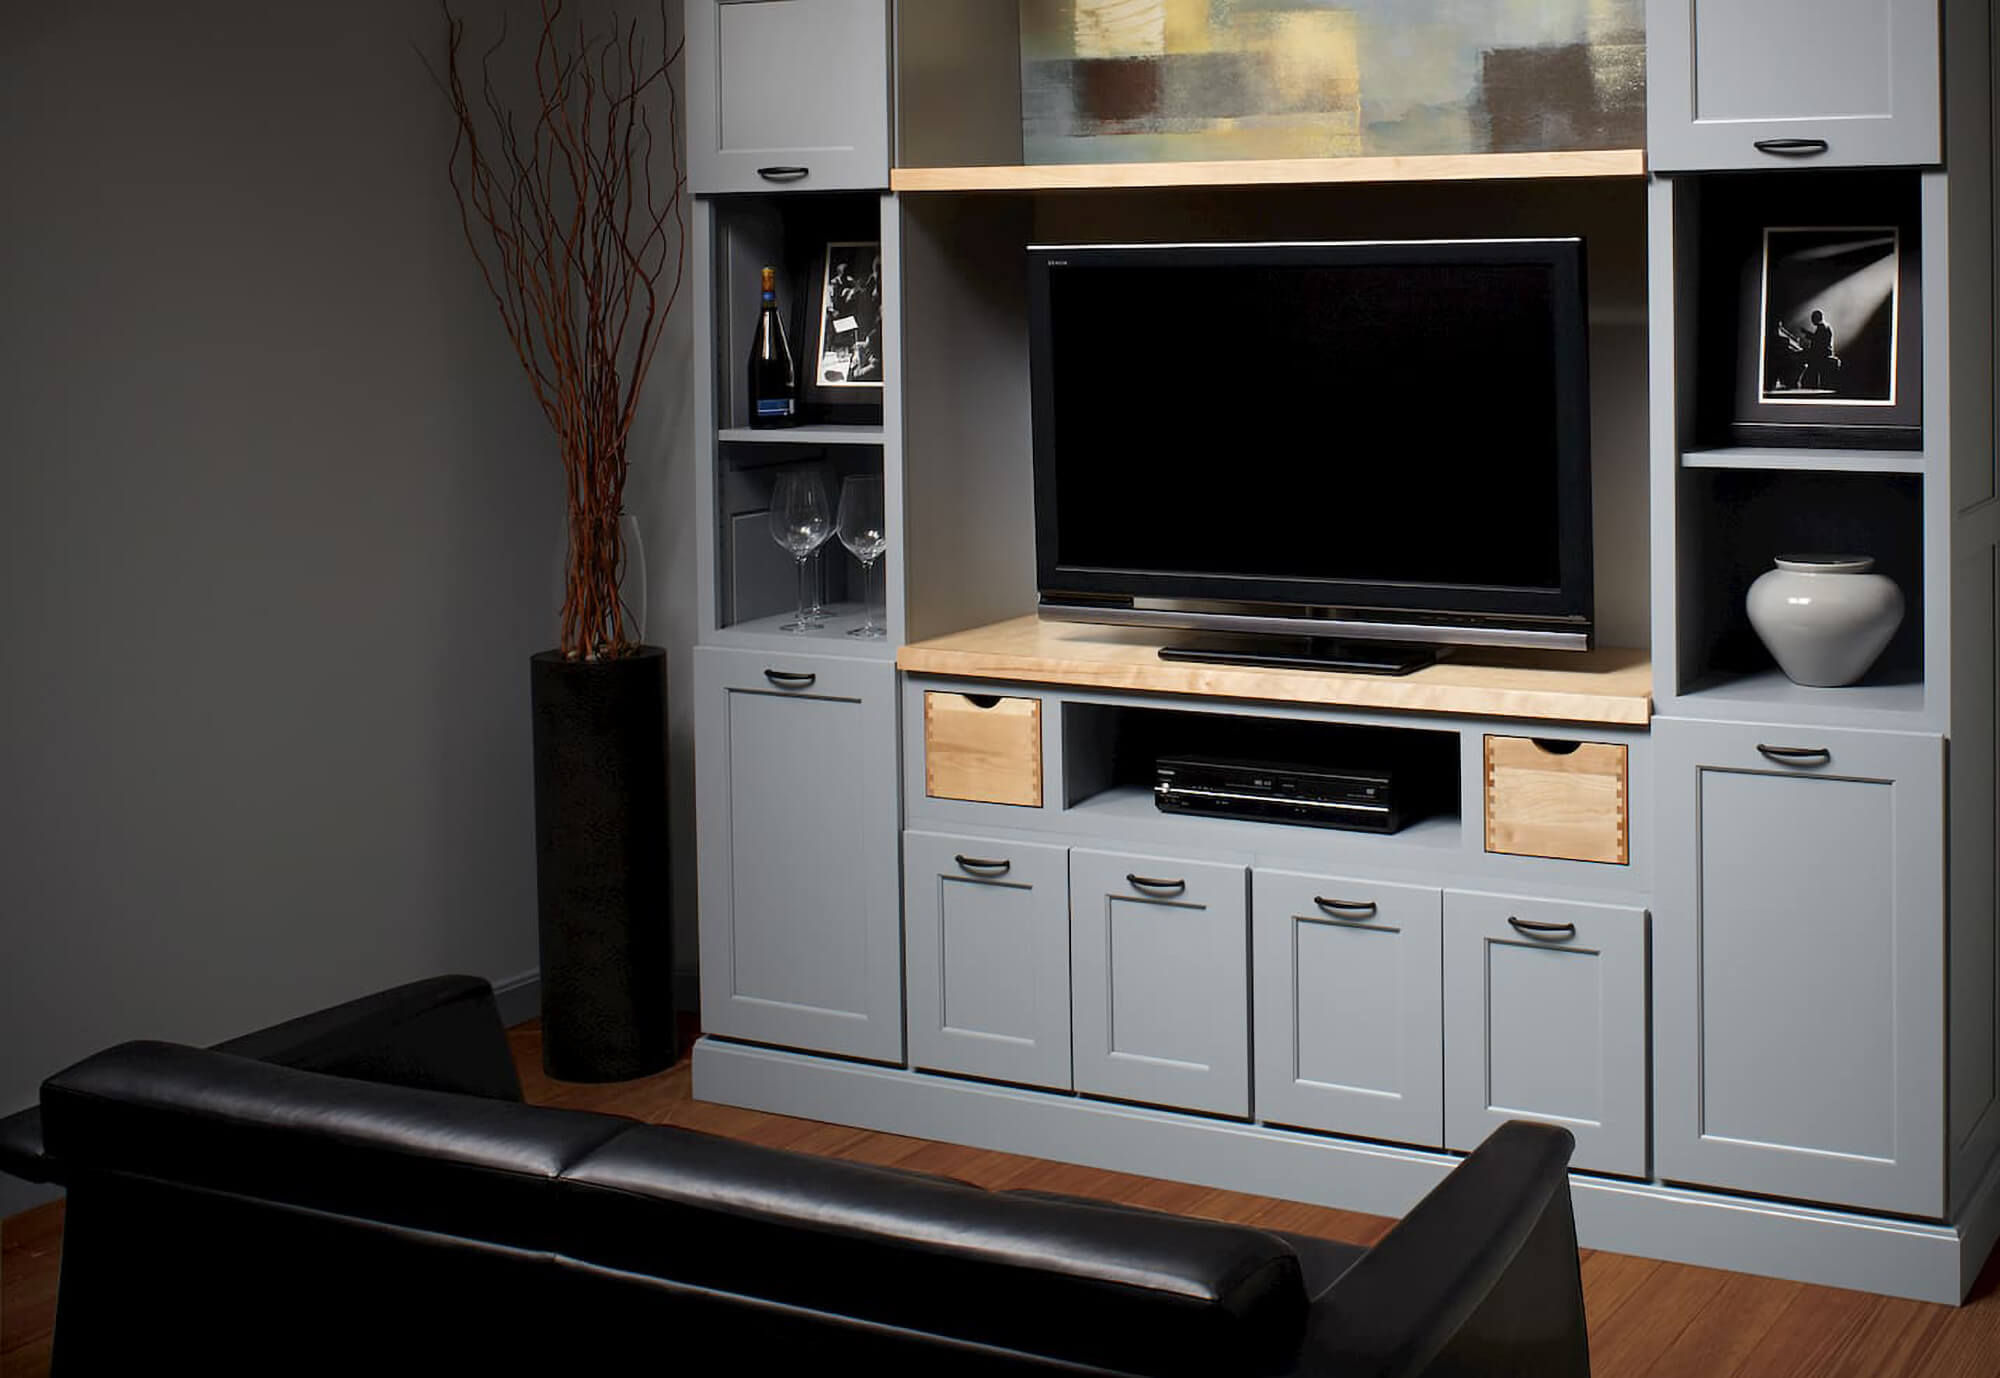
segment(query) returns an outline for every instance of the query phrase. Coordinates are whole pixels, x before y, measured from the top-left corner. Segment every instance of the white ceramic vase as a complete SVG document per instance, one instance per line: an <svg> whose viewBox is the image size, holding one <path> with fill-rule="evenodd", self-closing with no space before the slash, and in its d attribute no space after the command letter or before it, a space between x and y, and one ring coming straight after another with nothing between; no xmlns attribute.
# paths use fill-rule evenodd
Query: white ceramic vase
<svg viewBox="0 0 2000 1378"><path fill-rule="evenodd" d="M1853 684L1867 672L1897 630L1906 609L1902 592L1890 578L1874 572L1871 557L1846 555L1787 555L1776 558L1776 567L1756 578L1747 595L1747 613L1754 629L1787 677L1801 685L1828 687Z"/></svg>

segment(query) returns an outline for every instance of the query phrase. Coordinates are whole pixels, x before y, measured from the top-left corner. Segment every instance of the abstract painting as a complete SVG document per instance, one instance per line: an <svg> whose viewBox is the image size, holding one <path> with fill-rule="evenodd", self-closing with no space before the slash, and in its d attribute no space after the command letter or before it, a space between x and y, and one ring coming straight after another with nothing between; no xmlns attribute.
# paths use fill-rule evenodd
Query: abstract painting
<svg viewBox="0 0 2000 1378"><path fill-rule="evenodd" d="M1644 0L1020 0L1025 161L1029 164L1372 156L1640 147L1644 141Z"/></svg>

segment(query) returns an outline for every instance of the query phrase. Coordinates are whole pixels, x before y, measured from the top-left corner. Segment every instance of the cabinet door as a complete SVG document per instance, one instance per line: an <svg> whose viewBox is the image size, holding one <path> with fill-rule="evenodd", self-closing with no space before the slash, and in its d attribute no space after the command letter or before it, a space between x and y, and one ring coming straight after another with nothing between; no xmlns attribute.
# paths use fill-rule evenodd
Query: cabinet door
<svg viewBox="0 0 2000 1378"><path fill-rule="evenodd" d="M1944 927L1943 741L1936 736L1655 720L1661 794L1657 946L1658 1169L1666 1179L1935 1218L1943 1211Z"/></svg>
<svg viewBox="0 0 2000 1378"><path fill-rule="evenodd" d="M904 839L910 1059L913 1066L1067 1090L1071 1086L1068 876L1065 847L908 831Z"/></svg>
<svg viewBox="0 0 2000 1378"><path fill-rule="evenodd" d="M1434 889L1261 869L1252 876L1253 965L1256 1105L1260 1120L1433 1147L1443 1143L1441 964L1441 891Z"/></svg>
<svg viewBox="0 0 2000 1378"><path fill-rule="evenodd" d="M1249 1114L1249 1064L1246 874L1244 867L1072 849L1070 866L1075 1088L1082 1092L1240 1117Z"/></svg>
<svg viewBox="0 0 2000 1378"><path fill-rule="evenodd" d="M698 194L784 189L886 188L888 181L890 135L887 0L686 0L690 186Z"/></svg>
<svg viewBox="0 0 2000 1378"><path fill-rule="evenodd" d="M1445 895L1445 1130L1447 1147L1470 1151L1501 1123L1517 1118L1562 1124L1575 1135L1574 1168L1643 1177L1647 1173L1646 912L1640 909L1448 890Z"/></svg>
<svg viewBox="0 0 2000 1378"><path fill-rule="evenodd" d="M1817 166L1936 164L1941 158L1939 0L1647 0L1648 161L1653 171Z"/></svg>
<svg viewBox="0 0 2000 1378"><path fill-rule="evenodd" d="M696 649L698 840L703 1024L709 1033L864 1058L900 1062L903 1048L894 674L889 662L701 648Z"/></svg>

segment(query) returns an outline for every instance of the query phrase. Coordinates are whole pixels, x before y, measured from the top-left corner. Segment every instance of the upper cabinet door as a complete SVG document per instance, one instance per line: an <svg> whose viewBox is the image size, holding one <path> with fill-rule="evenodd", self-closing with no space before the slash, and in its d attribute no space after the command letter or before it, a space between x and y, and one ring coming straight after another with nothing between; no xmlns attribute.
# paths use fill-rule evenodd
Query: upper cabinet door
<svg viewBox="0 0 2000 1378"><path fill-rule="evenodd" d="M1663 850L1655 925L1656 1168L1667 1180L1934 1218L1944 1211L1944 743L1938 736L1654 720Z"/></svg>
<svg viewBox="0 0 2000 1378"><path fill-rule="evenodd" d="M1649 165L1656 171L1819 166L1926 165L1941 160L1939 0L1647 0Z"/></svg>
<svg viewBox="0 0 2000 1378"><path fill-rule="evenodd" d="M691 188L698 194L770 190L882 189L887 187L890 158L889 31L887 0L687 0L687 67Z"/></svg>

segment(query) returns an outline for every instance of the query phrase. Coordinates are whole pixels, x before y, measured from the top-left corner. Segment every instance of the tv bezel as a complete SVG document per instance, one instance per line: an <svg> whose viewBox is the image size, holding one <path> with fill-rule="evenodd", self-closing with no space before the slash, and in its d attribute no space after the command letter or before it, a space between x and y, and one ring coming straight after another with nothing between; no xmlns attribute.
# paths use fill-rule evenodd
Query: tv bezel
<svg viewBox="0 0 2000 1378"><path fill-rule="evenodd" d="M1035 245L1029 247L1029 342L1037 580L1045 615L1080 620L1145 623L1196 628L1275 631L1289 626L1302 634L1587 647L1593 631L1594 606L1587 306L1584 241L1566 238ZM1169 263L1194 266L1304 266L1529 263L1551 269L1555 367L1558 587L1343 580L1189 573L1057 563L1058 443L1054 426L1050 269L1081 263L1104 267ZM1175 606L1135 610L1142 599Z"/></svg>

